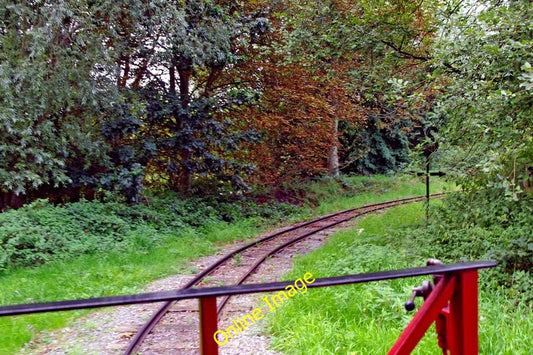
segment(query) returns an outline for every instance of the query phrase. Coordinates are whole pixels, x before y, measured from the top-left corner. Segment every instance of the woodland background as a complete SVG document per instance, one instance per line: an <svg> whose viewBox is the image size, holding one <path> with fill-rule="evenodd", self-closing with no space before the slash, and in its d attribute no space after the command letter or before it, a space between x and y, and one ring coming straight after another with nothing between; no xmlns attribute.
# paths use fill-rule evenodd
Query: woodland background
<svg viewBox="0 0 533 355"><path fill-rule="evenodd" d="M186 195L246 190L250 186L276 186L326 174L333 176L343 173L368 174L416 168L420 155L410 133L415 126L437 126L440 149L431 159L468 189L501 188L508 197L518 199L530 186L533 143L531 116L533 81L532 18L530 1L391 1L369 0L226 1L204 0L170 1L18 1L2 0L0 15L0 208L15 207L42 197L55 203L100 198L110 193L130 202L139 202L144 189L178 191Z"/></svg>

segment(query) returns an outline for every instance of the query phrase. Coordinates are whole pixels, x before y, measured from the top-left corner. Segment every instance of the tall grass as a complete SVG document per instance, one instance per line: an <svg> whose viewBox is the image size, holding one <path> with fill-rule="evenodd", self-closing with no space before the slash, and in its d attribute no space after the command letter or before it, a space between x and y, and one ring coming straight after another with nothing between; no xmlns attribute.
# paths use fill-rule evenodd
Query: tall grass
<svg viewBox="0 0 533 355"><path fill-rule="evenodd" d="M312 289L297 301L289 303L269 314L269 330L274 337L273 348L291 354L331 354L335 353L372 354L386 354L413 315L404 310L403 304L409 298L412 287L420 284L424 278L419 277L346 286ZM425 228L423 203L393 208L382 215L368 216L353 229L336 233L325 246L296 261L294 270L286 276L292 280L309 271L316 277L324 277L423 266L426 256L423 243L413 244L407 234L398 234L398 230ZM533 347L533 313L530 307L510 301L501 290L493 289L482 283L480 294L480 354L530 354ZM415 354L440 354L434 329L430 329L415 350Z"/></svg>

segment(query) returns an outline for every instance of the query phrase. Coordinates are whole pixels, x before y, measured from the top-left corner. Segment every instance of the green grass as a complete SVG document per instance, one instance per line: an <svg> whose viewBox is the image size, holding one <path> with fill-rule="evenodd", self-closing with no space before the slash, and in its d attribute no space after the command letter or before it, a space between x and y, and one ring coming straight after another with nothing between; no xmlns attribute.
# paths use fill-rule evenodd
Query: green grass
<svg viewBox="0 0 533 355"><path fill-rule="evenodd" d="M373 354L386 354L413 315L404 311L403 304L409 297L411 288L420 284L424 277L396 280L310 290L296 302L289 303L269 315L269 330L274 337L273 348L291 354L332 354L336 353ZM423 251L424 245L415 245L409 240L398 238L397 231L407 228L424 228L425 209L422 203L393 208L382 215L375 215L365 218L356 228L336 233L324 247L297 260L293 271L287 276L287 280L297 278L306 272L311 272L316 277L323 277L406 268L424 265L425 259ZM531 308L510 302L501 291L488 288L480 290L480 354L529 354L533 346L533 314ZM434 329L430 329L416 349L415 354L440 354Z"/></svg>
<svg viewBox="0 0 533 355"><path fill-rule="evenodd" d="M36 268L21 268L12 270L9 274L0 277L0 304L15 304L127 294L139 292L142 286L153 280L177 273L193 273L199 270L187 270L188 261L215 252L218 244L252 236L258 233L260 222L256 219L248 219L232 224L218 222L205 226L201 232L191 229L183 231L179 238L171 235L158 236L164 245L147 250L138 245L129 250L104 254L86 255L64 261L56 262ZM37 331L56 329L63 327L86 311L75 311L0 318L0 354L12 354L35 335Z"/></svg>
<svg viewBox="0 0 533 355"><path fill-rule="evenodd" d="M149 206L135 206L131 208L114 203L109 205L85 202L78 205L55 207L39 202L35 207L11 212L3 217L11 222L0 222L0 228L8 228L6 234L15 238L25 232L25 226L29 225L27 238L34 242L40 242L39 235L58 236L60 240L75 240L74 250L87 250L97 243L100 234L106 242L106 247L80 256L69 256L34 267L9 267L0 272L0 304L4 305L135 293L151 281L172 274L199 271L186 269L190 260L213 253L224 243L253 236L268 227L272 228L280 222L299 221L318 215L366 204L425 193L424 180L405 177L388 177L378 176L345 178L340 182L329 178L304 187L319 203L315 209L308 207L295 208L264 206L252 206L260 211L251 213L259 217L235 218L229 224L218 220L220 213L205 203L200 204L168 198L160 203L156 201ZM12 354L41 330L51 330L63 327L84 312L63 312L16 317L0 318L0 354ZM247 213L230 205L223 205L225 215L233 216ZM84 242L77 236L81 230L92 238ZM443 183L434 183L434 188L442 188ZM49 257L44 248L43 258ZM115 245L117 237L122 241ZM267 220L263 215L272 217Z"/></svg>
<svg viewBox="0 0 533 355"><path fill-rule="evenodd" d="M340 186L338 180L327 179L311 184L306 189L309 194L315 196L319 202L318 206L307 212L307 214L295 214L295 218L302 219L300 218L326 214L369 204L382 202L400 198L425 195L426 189L424 177L414 178L410 176L385 176L381 175L372 177L356 176L342 179ZM456 189L454 185L439 178L432 178L430 185L430 194Z"/></svg>

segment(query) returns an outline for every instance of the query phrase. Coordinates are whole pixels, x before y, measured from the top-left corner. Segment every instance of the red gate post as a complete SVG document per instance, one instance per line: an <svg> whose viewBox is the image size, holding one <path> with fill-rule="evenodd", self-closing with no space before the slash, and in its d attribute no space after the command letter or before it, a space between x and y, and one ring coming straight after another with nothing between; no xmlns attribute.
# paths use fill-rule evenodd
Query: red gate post
<svg viewBox="0 0 533 355"><path fill-rule="evenodd" d="M412 320L391 349L389 355L399 355L410 354L431 323L435 320L439 345L443 350L443 354L460 355L477 355L479 347L478 342L478 273L476 269L457 272L440 280Z"/></svg>
<svg viewBox="0 0 533 355"><path fill-rule="evenodd" d="M448 328L453 341L448 344L451 354L474 355L478 354L478 274L477 270L470 270L457 273L457 288L451 298L449 307L450 313L448 320L449 324Z"/></svg>
<svg viewBox="0 0 533 355"><path fill-rule="evenodd" d="M439 282L432 291L408 325L404 330L387 355L406 355L410 354L430 326L439 316L442 310L448 303L456 288L456 276L445 275Z"/></svg>
<svg viewBox="0 0 533 355"><path fill-rule="evenodd" d="M199 298L200 314L200 349L202 355L218 355L218 345L214 339L214 335L217 330L218 325L217 322L217 306L216 297L203 297Z"/></svg>

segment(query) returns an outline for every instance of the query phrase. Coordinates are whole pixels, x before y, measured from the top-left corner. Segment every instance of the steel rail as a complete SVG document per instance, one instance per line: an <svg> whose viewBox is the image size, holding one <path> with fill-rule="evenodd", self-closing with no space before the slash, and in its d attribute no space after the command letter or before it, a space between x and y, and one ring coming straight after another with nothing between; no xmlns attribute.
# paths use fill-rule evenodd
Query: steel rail
<svg viewBox="0 0 533 355"><path fill-rule="evenodd" d="M426 196L417 196L367 205L345 210L330 214L302 223L296 224L286 229L277 232L245 245L223 256L201 272L185 285L181 289L189 289L194 286L199 284L206 276L213 272L229 259L238 254L246 250L264 243L286 233L301 229L315 223L336 217L343 214L348 214L360 210L370 209L357 214L312 231L289 241L281 245L258 260L238 282L237 285L242 284L267 258L292 245L314 234L362 215L402 204L424 200ZM130 355L134 353L148 335L165 315L176 301L171 300L164 303L140 329L132 339L123 355ZM216 309L219 314L231 296L226 296L221 302L220 306ZM432 197L443 197L443 193L430 195Z"/></svg>
<svg viewBox="0 0 533 355"><path fill-rule="evenodd" d="M331 223L319 229L311 231L289 241L282 244L276 248L270 251L257 260L254 264L239 280L235 285L240 285L251 276L262 263L268 258L276 254L282 250L316 233L343 223L366 214L389 208L402 204L413 202L412 200L399 202L393 201L386 202L385 205L369 207L372 209L356 214ZM219 315L225 305L232 296L228 295L223 298L217 308ZM350 210L350 212L354 212L356 210ZM366 207L358 208L359 209L364 209Z"/></svg>

